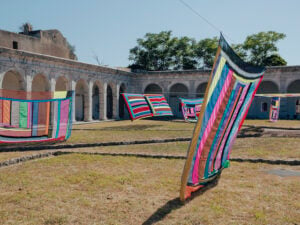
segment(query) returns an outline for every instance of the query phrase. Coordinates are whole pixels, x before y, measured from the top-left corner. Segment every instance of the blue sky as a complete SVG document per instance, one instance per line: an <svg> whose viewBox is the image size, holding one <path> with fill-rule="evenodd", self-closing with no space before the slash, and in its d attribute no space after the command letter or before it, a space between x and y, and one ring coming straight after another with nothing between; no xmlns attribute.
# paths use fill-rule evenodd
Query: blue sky
<svg viewBox="0 0 300 225"><path fill-rule="evenodd" d="M164 30L172 30L174 36L188 36L199 40L204 38L218 36L218 32L177 0L68 0L1 0L0 15L0 29L17 32L20 25L25 22L30 22L35 29L59 29L71 44L75 45L79 61L97 64L93 56L97 55L103 64L113 67L120 66L128 66L129 49L136 45L136 39L144 36L146 32L157 33ZM289 65L300 65L300 37L300 0L294 0L225 0L183 0L195 10L224 32L230 38L229 43L240 43L244 41L247 35L270 30L284 33L288 36L278 43L279 52Z"/></svg>

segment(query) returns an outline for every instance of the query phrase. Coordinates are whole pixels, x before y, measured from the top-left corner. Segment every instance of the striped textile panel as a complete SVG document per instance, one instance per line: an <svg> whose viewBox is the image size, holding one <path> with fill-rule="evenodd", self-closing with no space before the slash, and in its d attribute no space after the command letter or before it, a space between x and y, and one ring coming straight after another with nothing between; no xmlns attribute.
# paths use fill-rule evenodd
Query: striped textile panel
<svg viewBox="0 0 300 225"><path fill-rule="evenodd" d="M72 124L72 103L74 95L74 92L70 91L71 92L61 92L57 94L53 94L55 98L35 99L15 99L7 95L4 97L0 96L0 144L26 143L35 142L61 141L69 138L71 134ZM52 96L51 92L48 92L46 97L48 96ZM14 96L13 91L10 95Z"/></svg>
<svg viewBox="0 0 300 225"><path fill-rule="evenodd" d="M277 122L279 117L280 107L280 97L272 97L270 109L269 120L272 122Z"/></svg>
<svg viewBox="0 0 300 225"><path fill-rule="evenodd" d="M221 171L229 165L229 158L233 143L243 122L263 76L264 68L251 66L242 61L234 52L222 36L221 36L217 53L213 69L210 76L199 118L195 128L188 152L187 158L183 172L180 195L180 199L183 201L191 195L198 187L200 188L208 182L216 178Z"/></svg>
<svg viewBox="0 0 300 225"><path fill-rule="evenodd" d="M134 120L148 117L152 117L153 115L151 112L150 108L143 94L135 94L123 93L122 95L126 104L127 108L131 118L131 120Z"/></svg>
<svg viewBox="0 0 300 225"><path fill-rule="evenodd" d="M144 95L148 102L153 113L153 116L173 116L172 110L171 109L167 101L163 95L159 94L144 94Z"/></svg>
<svg viewBox="0 0 300 225"><path fill-rule="evenodd" d="M3 100L2 103L2 124L5 126L10 126L11 118L11 101L9 100Z"/></svg>
<svg viewBox="0 0 300 225"><path fill-rule="evenodd" d="M197 122L202 105L203 101L203 98L190 99L180 98L181 106L183 117L186 122Z"/></svg>

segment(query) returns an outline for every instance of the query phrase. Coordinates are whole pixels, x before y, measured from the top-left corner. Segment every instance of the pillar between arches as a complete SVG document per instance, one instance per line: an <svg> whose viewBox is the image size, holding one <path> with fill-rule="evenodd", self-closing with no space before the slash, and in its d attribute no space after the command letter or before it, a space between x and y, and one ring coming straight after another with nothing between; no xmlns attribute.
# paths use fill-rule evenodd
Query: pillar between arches
<svg viewBox="0 0 300 225"><path fill-rule="evenodd" d="M100 94L100 119L103 120L107 120L107 115L106 117L107 109L107 101L106 103L107 95L107 83L104 83L102 88L103 92L101 96Z"/></svg>

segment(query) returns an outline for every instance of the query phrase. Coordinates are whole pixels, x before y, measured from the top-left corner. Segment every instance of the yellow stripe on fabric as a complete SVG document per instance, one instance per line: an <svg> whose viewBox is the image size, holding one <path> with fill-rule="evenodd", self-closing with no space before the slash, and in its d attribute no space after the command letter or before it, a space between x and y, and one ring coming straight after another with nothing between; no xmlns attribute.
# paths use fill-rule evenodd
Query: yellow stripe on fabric
<svg viewBox="0 0 300 225"><path fill-rule="evenodd" d="M53 98L55 99L60 98L66 98L67 94L67 91L55 91L54 94Z"/></svg>
<svg viewBox="0 0 300 225"><path fill-rule="evenodd" d="M248 83L246 84L253 82L254 82L260 79L261 78L253 79L255 80L251 79L246 79L237 75L236 73L233 73L233 76L239 81L243 82L244 83Z"/></svg>
<svg viewBox="0 0 300 225"><path fill-rule="evenodd" d="M226 62L226 59L223 57L221 57L219 64L214 77L210 87L209 89L208 98L207 104L208 103L215 88L219 80L224 66Z"/></svg>

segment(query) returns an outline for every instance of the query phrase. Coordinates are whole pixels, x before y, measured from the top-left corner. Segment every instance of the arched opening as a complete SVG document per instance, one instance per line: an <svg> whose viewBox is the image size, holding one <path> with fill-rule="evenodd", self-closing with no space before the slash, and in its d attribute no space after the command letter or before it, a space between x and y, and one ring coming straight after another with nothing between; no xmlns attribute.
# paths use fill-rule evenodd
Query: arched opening
<svg viewBox="0 0 300 225"><path fill-rule="evenodd" d="M122 95L121 94L126 92L126 88L124 84L123 83L120 87L119 92L119 118L121 119L125 119L125 103Z"/></svg>
<svg viewBox="0 0 300 225"><path fill-rule="evenodd" d="M159 85L155 84L151 84L147 85L147 86L144 91L145 94L160 94L162 93L162 89Z"/></svg>
<svg viewBox="0 0 300 225"><path fill-rule="evenodd" d="M40 74L39 74L37 75L36 75L32 81L32 92L42 92L49 91L50 89L50 85L48 80L44 75Z"/></svg>
<svg viewBox="0 0 300 225"><path fill-rule="evenodd" d="M86 82L83 80L79 80L76 85L75 90L75 117L76 121L83 121L85 120L87 116L88 104L88 88Z"/></svg>
<svg viewBox="0 0 300 225"><path fill-rule="evenodd" d="M25 90L25 83L22 77L18 72L13 71L9 71L7 72L6 72L3 78L2 83L2 89L9 90Z"/></svg>
<svg viewBox="0 0 300 225"><path fill-rule="evenodd" d="M279 93L279 88L276 83L275 83L272 81L262 81L259 87L258 88L257 93L260 94L275 93Z"/></svg>
<svg viewBox="0 0 300 225"><path fill-rule="evenodd" d="M113 98L112 89L110 85L108 85L107 88L107 117L108 119L112 119L113 115Z"/></svg>
<svg viewBox="0 0 300 225"><path fill-rule="evenodd" d="M291 83L289 85L287 89L287 93L300 93L300 80L296 80Z"/></svg>
<svg viewBox="0 0 300 225"><path fill-rule="evenodd" d="M268 103L266 102L262 102L261 105L261 112L268 112Z"/></svg>
<svg viewBox="0 0 300 225"><path fill-rule="evenodd" d="M56 82L55 89L55 91L67 91L68 89L68 80L65 78L61 76L61 77L58 78Z"/></svg>
<svg viewBox="0 0 300 225"><path fill-rule="evenodd" d="M207 82L203 82L205 83L201 83L200 86L199 84L196 90L196 97L201 98L203 98L205 94L206 88L208 83Z"/></svg>
<svg viewBox="0 0 300 225"><path fill-rule="evenodd" d="M93 85L92 96L92 116L93 120L99 120L100 118L100 90L97 84L95 84Z"/></svg>
<svg viewBox="0 0 300 225"><path fill-rule="evenodd" d="M170 91L170 107L171 107L175 117L182 117L181 107L179 99L181 97L188 97L188 89L184 84L178 83L176 84L175 84L171 87L169 93Z"/></svg>

